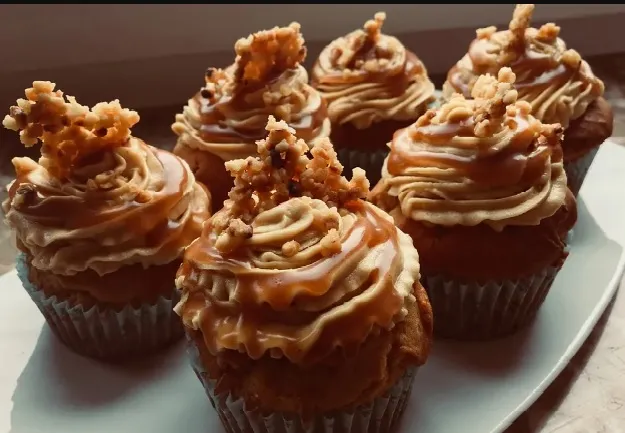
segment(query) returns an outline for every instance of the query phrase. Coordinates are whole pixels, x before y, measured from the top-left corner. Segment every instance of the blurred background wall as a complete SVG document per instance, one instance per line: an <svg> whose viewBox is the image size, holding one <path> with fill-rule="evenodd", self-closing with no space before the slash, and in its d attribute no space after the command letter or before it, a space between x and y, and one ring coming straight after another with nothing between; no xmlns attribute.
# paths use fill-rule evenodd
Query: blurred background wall
<svg viewBox="0 0 625 433"><path fill-rule="evenodd" d="M203 84L203 73L207 66L225 66L233 61L233 44L237 39L255 31L299 21L309 49L308 62L312 62L322 48L329 40L360 27L380 9L388 12L384 31L397 36L420 56L432 74L443 73L464 54L478 27L491 25L506 26L512 14L513 5L323 5L83 5L0 5L0 106L8 106L35 79L51 79L69 94L79 95L82 102L90 104L105 99L120 98L125 105L136 108L181 103ZM562 27L562 35L569 45L587 56L625 51L624 25L625 5L537 5L534 17L534 25L553 20Z"/></svg>

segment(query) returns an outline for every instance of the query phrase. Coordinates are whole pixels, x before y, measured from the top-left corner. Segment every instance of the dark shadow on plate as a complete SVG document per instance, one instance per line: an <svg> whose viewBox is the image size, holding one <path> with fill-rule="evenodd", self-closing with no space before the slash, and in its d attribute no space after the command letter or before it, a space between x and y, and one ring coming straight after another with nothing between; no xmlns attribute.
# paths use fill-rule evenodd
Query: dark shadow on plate
<svg viewBox="0 0 625 433"><path fill-rule="evenodd" d="M527 344L531 340L534 328L532 323L513 335L491 341L471 341L463 342L447 340L439 340L435 342L434 355L436 362L451 364L482 375L494 377L500 376L505 377L510 371L514 370L523 358ZM488 352L493 356L484 356Z"/></svg>
<svg viewBox="0 0 625 433"><path fill-rule="evenodd" d="M540 432L553 414L558 408L568 394L572 386L580 375L584 370L590 358L598 344L604 332L616 300L618 296L625 296L625 294L620 293L621 287L619 287L617 292L610 302L593 330L585 342L571 361L563 371L545 391L534 404L531 409L525 412L516 419L506 433L529 433Z"/></svg>
<svg viewBox="0 0 625 433"><path fill-rule="evenodd" d="M165 351L148 359L120 365L107 364L75 354L59 341L46 324L44 324L37 341L34 351L19 378L13 396L13 407L11 415L12 433L50 432L46 425L46 412L50 414L74 410L87 411L123 398L137 388L179 366L180 362L186 362L183 344L177 344ZM40 414L33 417L33 413Z"/></svg>

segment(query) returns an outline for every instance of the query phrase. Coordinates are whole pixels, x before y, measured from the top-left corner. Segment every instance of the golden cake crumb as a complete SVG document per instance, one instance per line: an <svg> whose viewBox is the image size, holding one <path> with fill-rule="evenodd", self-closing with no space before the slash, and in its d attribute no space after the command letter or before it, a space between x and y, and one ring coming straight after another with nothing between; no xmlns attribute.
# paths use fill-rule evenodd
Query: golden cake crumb
<svg viewBox="0 0 625 433"><path fill-rule="evenodd" d="M329 208L342 209L349 202L366 197L369 189L369 183L363 170L359 168L354 169L352 181L348 181L342 174L343 167L338 160L332 145L327 138L318 142L309 152L309 147L304 140L297 139L294 130L283 121L278 121L271 115L266 128L269 137L257 142L259 156L225 162L226 168L234 178L234 186L229 194L228 212L219 213L213 218L212 223L219 233L216 248L225 253L232 252L252 235L251 223L257 214L273 208L293 197L308 197L325 202ZM324 242L324 250L330 254L336 247L332 240L334 225L327 222L328 218L318 215L318 226L325 231L330 238ZM300 245L286 244L285 254L295 254Z"/></svg>
<svg viewBox="0 0 625 433"><path fill-rule="evenodd" d="M64 95L62 91L54 89L55 83L43 81L35 81L32 88L25 90L26 99L17 99L17 106L12 106L8 115L3 120L4 128L20 132L20 141L27 147L34 146L40 139L42 143L40 164L57 178L66 178L79 160L93 154L125 145L130 137L130 128L139 121L139 116L136 112L122 108L118 100L106 103L98 103L91 109L78 103L74 97Z"/></svg>
<svg viewBox="0 0 625 433"><path fill-rule="evenodd" d="M489 39L492 35L496 33L498 27L494 26L489 26L489 27L477 29L476 31L476 35L478 39Z"/></svg>
<svg viewBox="0 0 625 433"><path fill-rule="evenodd" d="M273 77L278 75L286 70L294 68L305 60L306 54L306 48L304 44L304 39L300 31L300 23L293 22L288 27L276 27L272 29L258 32L237 41L235 45L235 51L237 55L233 76L233 85L237 87L244 87L253 86L259 83L265 83Z"/></svg>
<svg viewBox="0 0 625 433"><path fill-rule="evenodd" d="M542 42L551 43L555 42L559 35L560 31L560 27L552 23L548 23L542 26L541 26L536 35L536 39Z"/></svg>
<svg viewBox="0 0 625 433"><path fill-rule="evenodd" d="M499 64L510 64L520 56L524 54L525 50L526 39L525 34L530 25L533 12L535 8L534 4L517 4L514 11L513 16L509 24L509 38L500 53Z"/></svg>

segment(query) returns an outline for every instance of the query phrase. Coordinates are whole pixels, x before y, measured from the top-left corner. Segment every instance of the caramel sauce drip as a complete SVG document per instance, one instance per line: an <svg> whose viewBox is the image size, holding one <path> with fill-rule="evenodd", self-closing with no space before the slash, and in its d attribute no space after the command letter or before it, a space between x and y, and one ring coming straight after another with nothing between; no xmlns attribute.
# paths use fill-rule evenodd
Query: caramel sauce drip
<svg viewBox="0 0 625 433"><path fill-rule="evenodd" d="M414 80L415 76L424 73L424 65L412 51L406 51L406 61L403 70L400 74L388 74L385 70L377 71L361 71L365 77L364 79L354 80L354 83L364 81L371 83L380 83L388 86L389 92L392 96L399 96L405 91ZM335 69L325 72L323 76L314 75L311 79L312 86L318 86L321 84L347 84L351 81L345 77L341 69ZM367 60L371 58L375 58L375 47L366 53L359 53L358 57L353 60ZM315 67L320 63L317 59Z"/></svg>
<svg viewBox="0 0 625 433"><path fill-rule="evenodd" d="M161 235L168 230L175 230L179 228L177 223L168 219L167 214L183 197L186 184L191 181L181 160L169 152L151 147L148 151L154 152L162 165L167 177L164 188L153 193L149 201L141 202L139 195L135 200L117 205L87 194L81 199L63 200L56 190L43 184L35 184L30 177L30 172L19 173L9 190L9 196L12 201L19 188L28 185L39 198L34 205L20 208L20 212L28 216L29 220L46 226L69 230L87 227L123 219L127 230L136 233L146 233L146 246L156 245L162 240Z"/></svg>
<svg viewBox="0 0 625 433"><path fill-rule="evenodd" d="M439 152L417 149L410 141L407 130L399 131L392 142L387 168L391 175L399 176L411 167L434 167L442 169L452 169L477 183L500 187L518 185L529 186L543 174L545 165L550 158L556 161L561 159L561 149L544 146L531 150L535 137L526 119L518 115L515 121L517 128L508 146L500 152L494 153L488 149L475 148L475 153L469 156L457 155L443 151ZM460 124L429 125L412 130L412 139L430 144L432 146L445 146L455 137L472 137L474 128L472 118Z"/></svg>
<svg viewBox="0 0 625 433"><path fill-rule="evenodd" d="M254 272L252 264L242 256L223 256L214 246L215 236L203 236L188 248L185 261L179 272L179 276L188 277L197 266L217 272L232 274L236 281L235 301L223 302L209 298L197 287L189 287L190 296L186 308L201 310L200 326L206 343L211 353L216 354L224 347L236 350L239 340L252 358L257 359L264 355L267 347L279 348L290 361L301 363L314 362L330 354L339 344L347 354L355 351L375 325L385 327L391 326L394 317L401 309L404 300L395 291L391 276L396 274L392 269L398 262L399 249L394 225L376 214L361 203L351 203L356 207L360 217L345 235L340 253L316 261L304 267L280 272ZM359 253L383 244L376 269L364 286L377 283L382 285L371 301L354 303L354 309L348 314L339 314L334 321L325 323L317 338L302 333L308 322L314 321L320 313L297 311L297 302L321 296L329 292L348 263L360 260ZM193 284L190 278L185 278L185 284ZM293 328L288 325L304 325Z"/></svg>
<svg viewBox="0 0 625 433"><path fill-rule="evenodd" d="M534 51L529 47L527 47L524 54L509 66L515 72L524 79L515 83L515 87L520 91L533 87L544 86L548 86L554 83L564 83L568 81L576 71L565 66L566 65L556 63L551 55ZM471 97L471 92L472 82L466 79L462 68L457 64L450 69L448 76L448 81L457 92L462 94L466 97ZM474 58L471 58L474 69L473 74L476 76L487 73L496 74L501 65L495 64L490 67L478 67ZM473 51L475 44L483 43L480 39L472 41L469 53Z"/></svg>
<svg viewBox="0 0 625 433"><path fill-rule="evenodd" d="M278 88L281 80L298 79L302 63L306 56L306 48L298 23L293 23L288 26L259 32L237 41L235 45L236 58L234 64L225 71L209 69L206 76L208 86L195 96L194 103L198 104L202 123L200 134L203 141L217 143L248 143L253 144L266 136L265 125L269 115L279 115L279 107L272 107L270 102L265 102L263 92L272 87ZM302 113L300 120L289 121L289 126L295 129L298 137L308 141L316 137L327 116L327 105L322 99L319 107L311 114ZM233 127L227 123L231 117L245 123L245 119L238 119L231 114L250 111L252 117L265 113L265 118L258 122L252 122L246 127ZM300 84L303 92L316 92L305 82Z"/></svg>
<svg viewBox="0 0 625 433"><path fill-rule="evenodd" d="M212 102L208 99L202 97L200 92L193 98L200 108L201 122L200 136L205 142L224 143L240 142L252 144L266 137L265 123L261 122L248 129L230 127L226 122L226 116L224 112L243 111L253 109L245 100L245 95L223 95L219 100ZM289 126L295 129L297 136L308 142L316 137L327 116L327 103L322 99L319 108L309 115L302 116L299 120L289 122Z"/></svg>

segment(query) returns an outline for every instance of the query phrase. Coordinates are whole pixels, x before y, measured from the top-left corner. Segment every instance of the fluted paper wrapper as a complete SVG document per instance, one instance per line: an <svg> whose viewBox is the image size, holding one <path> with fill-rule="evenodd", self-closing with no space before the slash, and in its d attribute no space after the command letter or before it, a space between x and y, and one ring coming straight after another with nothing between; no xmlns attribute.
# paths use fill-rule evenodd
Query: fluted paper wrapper
<svg viewBox="0 0 625 433"><path fill-rule="evenodd" d="M570 189L576 197L580 190L587 173L598 151L598 148L594 148L584 156L572 161L564 163L564 168L567 176L569 189Z"/></svg>
<svg viewBox="0 0 625 433"><path fill-rule="evenodd" d="M463 283L440 276L424 276L422 282L427 291L435 319L434 333L440 337L461 340L487 340L505 336L513 333L533 320L549 291L559 269L550 267L533 275L515 280L491 281L484 283Z"/></svg>
<svg viewBox="0 0 625 433"><path fill-rule="evenodd" d="M407 370L400 380L383 396L376 399L370 404L358 406L349 410L314 416L309 419L304 420L300 416L282 413L262 414L257 411L246 410L244 402L239 398L235 398L229 394L216 395L215 390L215 381L209 378L208 374L203 367L198 350L194 342L188 339L188 351L193 369L201 382L212 405L215 409L227 433L391 433L406 407L415 374L416 368Z"/></svg>
<svg viewBox="0 0 625 433"><path fill-rule="evenodd" d="M184 333L180 318L173 312L178 296L172 285L172 298L160 297L155 304L146 304L135 307L129 305L120 310L100 309L97 305L87 309L80 305L71 305L66 301L61 301L55 296L48 296L32 284L28 278L28 270L25 256L21 253L17 261L17 273L24 287L45 318L53 333L69 348L82 355L103 360L116 361L152 353L180 339Z"/></svg>

